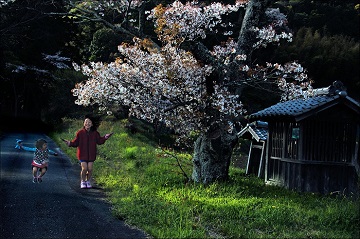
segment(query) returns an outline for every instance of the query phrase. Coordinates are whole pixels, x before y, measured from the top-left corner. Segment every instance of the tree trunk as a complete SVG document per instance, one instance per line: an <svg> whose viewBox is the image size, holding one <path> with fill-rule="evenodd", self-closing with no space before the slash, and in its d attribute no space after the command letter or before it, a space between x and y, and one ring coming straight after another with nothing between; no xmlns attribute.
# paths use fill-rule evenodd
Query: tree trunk
<svg viewBox="0 0 360 239"><path fill-rule="evenodd" d="M194 145L193 169L192 178L193 181L199 183L208 184L217 181L222 181L228 179L229 168L233 149L237 141L237 137L235 133L230 134L223 130L219 129L214 132L209 133L200 135L196 141Z"/></svg>

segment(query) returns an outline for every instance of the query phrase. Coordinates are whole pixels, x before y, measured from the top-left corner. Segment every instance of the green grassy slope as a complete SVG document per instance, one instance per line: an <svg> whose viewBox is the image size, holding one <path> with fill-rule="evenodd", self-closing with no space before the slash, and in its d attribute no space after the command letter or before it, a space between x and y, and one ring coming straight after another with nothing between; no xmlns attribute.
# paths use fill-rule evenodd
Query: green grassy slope
<svg viewBox="0 0 360 239"><path fill-rule="evenodd" d="M98 148L99 154L95 163L94 178L97 184L104 188L113 207L114 216L125 220L129 223L143 229L155 238L359 238L360 224L359 201L341 196L323 196L307 193L299 193L272 186L266 186L261 179L251 176L246 176L242 168L230 167L230 181L222 183L216 183L206 186L185 182L182 172L177 165L176 157L184 168L185 173L190 177L192 168L191 161L191 154L171 150L167 151L158 147L159 139L153 136L152 130L145 125L137 125L138 132L133 134L126 128L127 120L119 121L109 119L103 121L99 129L101 135L110 132L114 132L112 138ZM51 136L76 163L75 149L66 147L59 138L73 139L75 133L82 125L82 121L65 119L62 129Z"/></svg>

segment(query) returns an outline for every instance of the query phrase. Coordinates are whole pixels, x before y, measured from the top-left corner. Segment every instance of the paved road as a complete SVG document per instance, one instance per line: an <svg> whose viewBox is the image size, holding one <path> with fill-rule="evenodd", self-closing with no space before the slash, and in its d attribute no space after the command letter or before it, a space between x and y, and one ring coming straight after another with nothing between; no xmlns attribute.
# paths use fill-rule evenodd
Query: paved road
<svg viewBox="0 0 360 239"><path fill-rule="evenodd" d="M54 142L45 135L32 133L15 133L4 135L1 139L0 177L1 181L0 187L1 191L0 198L0 238L17 238L21 239L30 238L102 238L150 238L140 230L130 227L120 220L113 218L111 211L111 206L106 202L104 194L100 188L86 189L80 189L79 182L80 166L71 164L69 159L62 153ZM45 138L48 142L48 147L60 154L57 156L50 156L50 162L47 174L44 175L42 183L33 183L31 170L32 152L20 151L14 148L17 137L24 140L24 146L32 147L37 138Z"/></svg>

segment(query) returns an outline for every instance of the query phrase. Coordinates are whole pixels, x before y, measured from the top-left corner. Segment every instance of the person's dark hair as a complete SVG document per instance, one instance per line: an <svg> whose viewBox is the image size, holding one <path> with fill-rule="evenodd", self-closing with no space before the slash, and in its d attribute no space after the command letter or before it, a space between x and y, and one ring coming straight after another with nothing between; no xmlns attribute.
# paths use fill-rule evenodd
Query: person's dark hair
<svg viewBox="0 0 360 239"><path fill-rule="evenodd" d="M36 148L40 150L41 148L42 150L43 145L47 143L47 141L43 139L38 139L35 144Z"/></svg>
<svg viewBox="0 0 360 239"><path fill-rule="evenodd" d="M101 122L101 120L100 116L93 115L91 114L87 114L86 116L85 114L85 119L88 118L92 121L92 126L90 130L94 131L97 130L97 129L99 126Z"/></svg>

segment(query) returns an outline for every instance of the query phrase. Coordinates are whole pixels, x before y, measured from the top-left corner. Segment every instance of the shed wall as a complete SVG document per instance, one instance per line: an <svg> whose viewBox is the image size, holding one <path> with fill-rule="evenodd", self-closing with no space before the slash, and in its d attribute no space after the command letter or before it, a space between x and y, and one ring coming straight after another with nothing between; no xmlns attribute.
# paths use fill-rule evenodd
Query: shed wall
<svg viewBox="0 0 360 239"><path fill-rule="evenodd" d="M335 164L331 165L327 164L314 164L296 161L290 161L278 159L270 159L268 163L268 177L266 183L285 187L285 188L297 191L306 192L315 192L323 194L328 194L339 193L347 195L358 195L358 184L357 182L358 178L356 173L354 167L348 164Z"/></svg>
<svg viewBox="0 0 360 239"><path fill-rule="evenodd" d="M275 184L290 189L306 192L315 192L326 194L337 192L348 194L359 194L357 171L352 163L358 159L359 142L359 136L360 132L358 123L349 117L344 120L345 115L334 120L334 115L329 115L327 118L326 114L319 114L298 123L285 121L269 122L269 137L268 144L265 180L269 184Z"/></svg>

